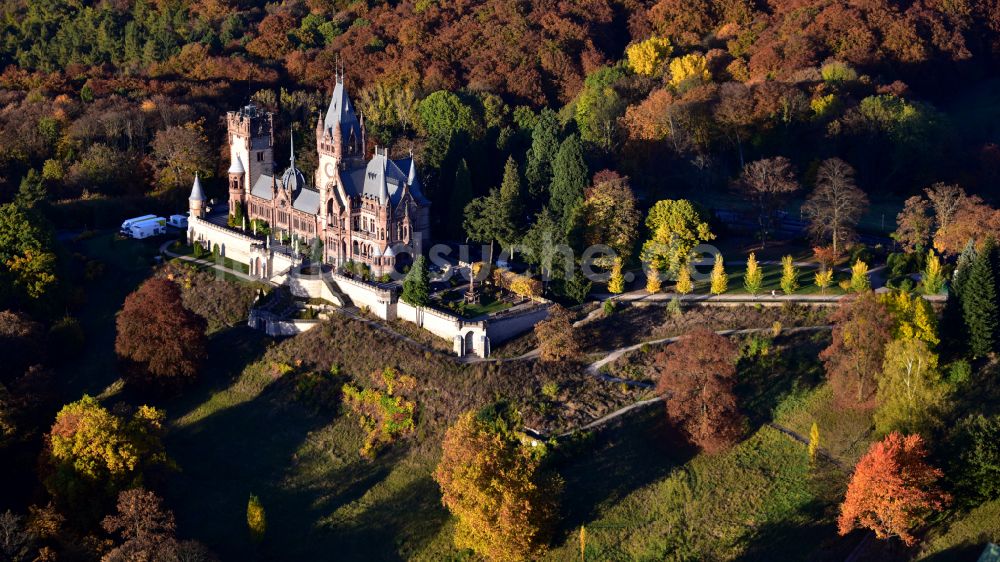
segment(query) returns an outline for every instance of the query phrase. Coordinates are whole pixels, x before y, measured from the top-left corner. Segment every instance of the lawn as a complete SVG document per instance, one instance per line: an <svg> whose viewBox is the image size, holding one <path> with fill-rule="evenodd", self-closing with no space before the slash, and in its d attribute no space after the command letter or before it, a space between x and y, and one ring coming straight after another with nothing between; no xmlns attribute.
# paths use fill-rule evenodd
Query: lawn
<svg viewBox="0 0 1000 562"><path fill-rule="evenodd" d="M840 295L845 292L837 285L841 280L849 279L849 274L842 272L836 272L831 286L823 293L815 283L815 275L819 268L812 267L798 267L797 281L799 286L794 294L807 295L815 294ZM760 266L763 273L763 280L760 295L769 295L773 289L780 295L784 294L781 286L782 268L781 264L764 264ZM725 294L748 294L744 284L746 266L745 261L740 263L727 262L725 268L729 277L727 290ZM696 292L708 293L709 289L709 281L696 283ZM701 266L706 273L710 272L710 266Z"/></svg>
<svg viewBox="0 0 1000 562"><path fill-rule="evenodd" d="M936 562L976 560L987 542L1000 543L1000 499L986 502L967 513L958 515L949 523L938 527L928 535L917 559Z"/></svg>
<svg viewBox="0 0 1000 562"><path fill-rule="evenodd" d="M150 275L160 242L148 240L119 239L113 232L106 232L79 241L66 243L67 249L103 264L104 268L103 274L84 286L85 303L76 314L86 335L83 354L58 369L62 388L67 390L66 400L77 400L83 393L98 394L108 385L118 378L114 341L116 336L115 318L127 295L136 289Z"/></svg>

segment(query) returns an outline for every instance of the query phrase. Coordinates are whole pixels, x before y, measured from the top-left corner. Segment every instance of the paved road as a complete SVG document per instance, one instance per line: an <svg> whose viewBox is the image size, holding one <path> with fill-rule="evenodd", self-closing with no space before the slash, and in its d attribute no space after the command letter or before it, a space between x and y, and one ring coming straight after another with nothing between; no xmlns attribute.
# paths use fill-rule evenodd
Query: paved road
<svg viewBox="0 0 1000 562"><path fill-rule="evenodd" d="M200 259L175 253L168 248L175 242L173 241L163 242L159 249L160 253L172 258L174 258L200 265L207 266L218 271L231 274L244 280L251 281L263 282L263 280L253 277L241 271L228 268L221 264L205 259Z"/></svg>
<svg viewBox="0 0 1000 562"><path fill-rule="evenodd" d="M629 352L637 350L646 345L654 345L674 342L683 336L673 336L639 343L613 350L600 359L589 364L584 371L595 376L601 376L614 382L635 382L608 376L600 373L600 368L614 361ZM720 335L733 335L766 332L770 332L772 328L754 328L750 329L726 330L715 331ZM832 329L829 325L801 327L782 329L782 334L787 334Z"/></svg>

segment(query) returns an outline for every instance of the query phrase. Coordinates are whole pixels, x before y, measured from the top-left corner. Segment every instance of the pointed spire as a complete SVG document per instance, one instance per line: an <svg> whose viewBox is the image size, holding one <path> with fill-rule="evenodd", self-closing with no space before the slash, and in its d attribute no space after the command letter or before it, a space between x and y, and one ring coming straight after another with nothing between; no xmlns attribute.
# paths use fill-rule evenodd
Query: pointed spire
<svg viewBox="0 0 1000 562"><path fill-rule="evenodd" d="M387 169L388 153L387 149L385 149L381 157L381 172L379 192L380 203L388 205L390 201L386 178Z"/></svg>
<svg viewBox="0 0 1000 562"><path fill-rule="evenodd" d="M415 160L413 157L412 149L410 152L410 164L408 174L407 184L411 186L411 187L417 184L418 180L417 176L417 172L415 164Z"/></svg>
<svg viewBox="0 0 1000 562"><path fill-rule="evenodd" d="M195 178L189 200L194 201L204 201L205 197L203 189L200 182L200 179L196 171Z"/></svg>
<svg viewBox="0 0 1000 562"><path fill-rule="evenodd" d="M295 168L294 144L294 131L290 131L290 164L292 168Z"/></svg>

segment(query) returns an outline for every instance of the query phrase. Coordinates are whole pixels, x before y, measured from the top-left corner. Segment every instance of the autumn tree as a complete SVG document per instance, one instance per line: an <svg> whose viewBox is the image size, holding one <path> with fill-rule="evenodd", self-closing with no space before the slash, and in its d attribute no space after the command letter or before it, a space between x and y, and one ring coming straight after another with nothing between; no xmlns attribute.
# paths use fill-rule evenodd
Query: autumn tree
<svg viewBox="0 0 1000 562"><path fill-rule="evenodd" d="M169 127L157 132L151 144L152 154L156 169L157 180L161 188L177 188L189 185L196 173L203 179L211 177L214 169L212 152L209 146L202 120Z"/></svg>
<svg viewBox="0 0 1000 562"><path fill-rule="evenodd" d="M938 414L947 394L947 385L942 381L938 366L938 356L929 349L925 341L911 336L889 342L886 348L882 373L878 379L877 399L878 407L874 415L876 430L884 434L896 430L908 433L924 433L933 426L938 419Z"/></svg>
<svg viewBox="0 0 1000 562"><path fill-rule="evenodd" d="M920 287L923 293L929 295L935 295L940 293L944 288L946 281L941 261L933 249L929 249L925 263L925 267L921 277Z"/></svg>
<svg viewBox="0 0 1000 562"><path fill-rule="evenodd" d="M246 516L247 516L247 525L252 539L256 542L261 542L265 536L267 524L265 511L262 503L257 495L251 494L248 501Z"/></svg>
<svg viewBox="0 0 1000 562"><path fill-rule="evenodd" d="M146 406L140 407L128 418L110 412L95 399L86 395L81 400L64 406L57 415L48 436L47 443L42 459L49 472L44 482L46 487L60 503L71 507L83 517L98 515L107 495L140 483L148 471L168 464L161 438L164 415L162 411Z"/></svg>
<svg viewBox="0 0 1000 562"><path fill-rule="evenodd" d="M748 257L743 278L744 286L746 291L755 296L760 293L763 283L763 272L757 260L754 252L751 252Z"/></svg>
<svg viewBox="0 0 1000 562"><path fill-rule="evenodd" d="M855 263L851 268L851 272L850 287L853 292L858 293L869 291L871 287L869 276L869 268L867 263L858 258Z"/></svg>
<svg viewBox="0 0 1000 562"><path fill-rule="evenodd" d="M572 313L561 306L557 304L550 307L548 317L535 325L534 331L536 338L539 343L541 361L561 361L575 358L579 352L579 343L574 332L572 321L573 317Z"/></svg>
<svg viewBox="0 0 1000 562"><path fill-rule="evenodd" d="M126 298L124 305L116 320L117 334L114 350L125 364L130 376L167 386L191 380L196 376L200 365L207 353L206 323L204 319L185 308L182 303L180 289L173 283L163 278L150 278Z"/></svg>
<svg viewBox="0 0 1000 562"><path fill-rule="evenodd" d="M442 492L442 502L456 518L454 541L457 548L470 549L487 560L500 562L525 560L543 554L557 517L557 498L562 486L560 478L544 468L546 446L539 444L532 446L519 435L519 420L517 414L499 406L493 406L478 412L466 412L447 430L442 445L442 457L433 475Z"/></svg>
<svg viewBox="0 0 1000 562"><path fill-rule="evenodd" d="M913 545L918 541L912 532L923 523L928 512L941 509L951 498L939 489L937 484L943 473L926 462L927 453L920 435L904 435L893 431L881 441L874 443L859 461L849 483L845 499L841 505L838 526L839 534L844 535L857 528L871 529L879 539L898 537L905 545Z"/></svg>
<svg viewBox="0 0 1000 562"><path fill-rule="evenodd" d="M892 319L886 306L874 292L869 291L842 301L838 309L830 318L834 324L831 343L820 355L836 398L841 407L864 409L874 406L877 377L883 366L886 345L891 339L890 327Z"/></svg>
<svg viewBox="0 0 1000 562"><path fill-rule="evenodd" d="M980 244L1000 230L1000 210L994 209L977 196L966 195L964 191L952 185L951 188L939 187L939 191L943 190L949 195L945 196L938 194L945 199L939 203L949 215L947 222L939 221L940 225L934 235L933 244L936 249L946 255L955 255L963 249L969 240L974 240Z"/></svg>
<svg viewBox="0 0 1000 562"><path fill-rule="evenodd" d="M798 269L794 264L793 259L791 255L786 255L781 259L782 267L782 273L780 283L783 292L787 295L793 294L798 288Z"/></svg>
<svg viewBox="0 0 1000 562"><path fill-rule="evenodd" d="M706 329L700 329L682 338L657 355L653 364L653 375L657 380L657 392L665 396L668 418L690 438L691 442L710 453L719 452L736 443L743 434L744 418L739 409L734 389L738 349L729 339Z"/></svg>
<svg viewBox="0 0 1000 562"><path fill-rule="evenodd" d="M763 159L748 163L744 168L738 185L744 196L752 202L756 209L761 243L762 247L766 246L769 233L774 227L776 213L791 194L800 189L791 162L785 157L780 156L772 158Z"/></svg>
<svg viewBox="0 0 1000 562"><path fill-rule="evenodd" d="M621 257L616 257L613 261L612 269L610 273L608 284L608 291L613 294L620 294L624 292L625 286L625 281L623 273L623 265Z"/></svg>
<svg viewBox="0 0 1000 562"><path fill-rule="evenodd" d="M626 47L626 55L629 66L635 73L646 76L653 76L661 73L665 62L672 52L672 47L668 38L654 36Z"/></svg>
<svg viewBox="0 0 1000 562"><path fill-rule="evenodd" d="M102 557L102 562L126 562L140 560L200 560L207 561L214 558L203 546L195 541L178 541L175 535L176 524L172 512L163 507L161 498L154 493L143 488L136 488L123 491L118 495L116 513L103 518L102 526L106 532L120 538L121 542Z"/></svg>
<svg viewBox="0 0 1000 562"><path fill-rule="evenodd" d="M655 264L657 268L668 273L673 279L678 274L681 266L687 264L695 247L701 243L715 238L708 225L694 205L689 200L662 200L653 205L646 219L646 225L652 234L651 238L645 242L642 248L642 258L644 262Z"/></svg>
<svg viewBox="0 0 1000 562"><path fill-rule="evenodd" d="M856 236L855 227L868 206L868 199L864 192L855 185L853 168L845 162L837 158L833 158L823 161L817 170L816 187L801 208L810 221L810 231L817 240L831 240L834 254L841 251L846 243L852 241Z"/></svg>
<svg viewBox="0 0 1000 562"><path fill-rule="evenodd" d="M714 259L713 267L710 278L710 292L714 295L719 295L725 293L728 288L728 275L725 270L723 260L721 253L716 253Z"/></svg>
<svg viewBox="0 0 1000 562"><path fill-rule="evenodd" d="M680 267L675 285L675 291L682 295L690 294L694 288L693 281L691 275L690 264L686 264Z"/></svg>
<svg viewBox="0 0 1000 562"><path fill-rule="evenodd" d="M586 231L585 242L588 246L602 244L611 248L616 254L626 261L630 258L637 238L638 228L641 218L636 198L629 185L627 177L622 177L613 172L606 171L595 175L592 187L588 188L585 194L583 211Z"/></svg>
<svg viewBox="0 0 1000 562"><path fill-rule="evenodd" d="M699 53L691 53L672 59L669 64L669 84L679 92L683 92L697 86L708 82L712 79L705 56Z"/></svg>
<svg viewBox="0 0 1000 562"><path fill-rule="evenodd" d="M905 201L903 210L897 216L897 230L891 235L907 252L911 252L928 247L933 234L934 220L930 213L931 205L927 200L919 196L912 196Z"/></svg>

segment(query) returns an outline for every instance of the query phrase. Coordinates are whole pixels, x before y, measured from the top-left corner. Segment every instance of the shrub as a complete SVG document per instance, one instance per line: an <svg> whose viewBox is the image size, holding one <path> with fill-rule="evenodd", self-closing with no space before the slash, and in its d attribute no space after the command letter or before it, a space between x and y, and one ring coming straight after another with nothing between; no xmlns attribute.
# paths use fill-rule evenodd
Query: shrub
<svg viewBox="0 0 1000 562"><path fill-rule="evenodd" d="M614 313L616 309L616 303L612 300L608 299L603 302L602 307L605 316L610 316Z"/></svg>
<svg viewBox="0 0 1000 562"><path fill-rule="evenodd" d="M251 494L248 502L247 511L247 525L252 539L256 542L262 542L266 531L266 518L263 506L259 498L255 494Z"/></svg>
<svg viewBox="0 0 1000 562"><path fill-rule="evenodd" d="M542 395L551 400L556 400L559 390L559 384L554 381L550 381L542 385Z"/></svg>
<svg viewBox="0 0 1000 562"><path fill-rule="evenodd" d="M407 392L412 390L417 382L411 376L399 374L395 369L385 368L379 373L373 373L370 378L372 386L363 389L347 383L343 388L345 405L358 417L360 424L368 433L360 454L366 457L372 457L384 446L390 444L400 437L412 434L415 428L415 403L404 399L397 391Z"/></svg>

